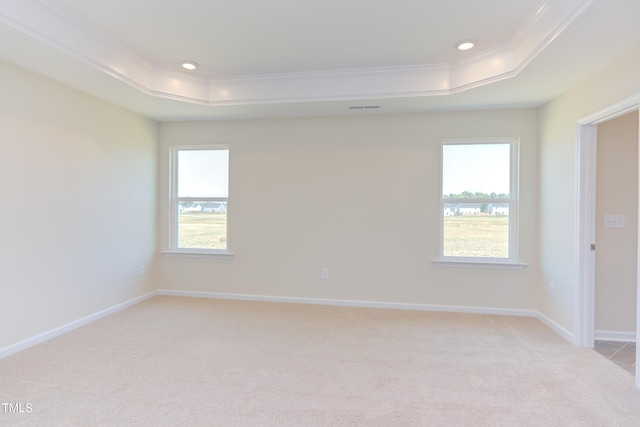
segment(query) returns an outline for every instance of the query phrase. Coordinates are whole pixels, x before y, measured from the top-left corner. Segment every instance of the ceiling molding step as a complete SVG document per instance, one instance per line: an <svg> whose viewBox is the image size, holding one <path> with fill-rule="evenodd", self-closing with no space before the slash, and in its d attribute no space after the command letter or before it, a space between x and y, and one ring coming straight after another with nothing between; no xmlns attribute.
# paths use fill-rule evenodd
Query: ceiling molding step
<svg viewBox="0 0 640 427"><path fill-rule="evenodd" d="M234 79L214 80L210 81L210 92L209 99L212 104L243 103L258 103L309 100L344 100L400 96L434 95L447 93L449 89L449 65L435 65L433 66L405 67L396 67L373 69L364 69L279 75L278 74Z"/></svg>
<svg viewBox="0 0 640 427"><path fill-rule="evenodd" d="M79 60L96 70L112 77L148 95L204 105L235 105L277 102L342 100L447 95L515 76L579 16L594 0L544 0L524 23L511 41L477 53L464 60L449 64L430 64L418 66L371 68L244 76L225 79L198 78L187 74L154 66L144 58L45 0L5 0L0 5L0 21L56 50Z"/></svg>
<svg viewBox="0 0 640 427"><path fill-rule="evenodd" d="M512 41L515 53L515 61L518 72L528 65L531 61L551 43L581 14L592 4L594 0L543 0L541 4L520 29Z"/></svg>
<svg viewBox="0 0 640 427"><path fill-rule="evenodd" d="M152 69L151 64L135 53L101 33L96 31L84 23L48 2L43 0L22 1L18 0L5 0L0 5L0 20L30 36L58 50L106 70L110 69L126 75L131 79L135 80L148 78Z"/></svg>

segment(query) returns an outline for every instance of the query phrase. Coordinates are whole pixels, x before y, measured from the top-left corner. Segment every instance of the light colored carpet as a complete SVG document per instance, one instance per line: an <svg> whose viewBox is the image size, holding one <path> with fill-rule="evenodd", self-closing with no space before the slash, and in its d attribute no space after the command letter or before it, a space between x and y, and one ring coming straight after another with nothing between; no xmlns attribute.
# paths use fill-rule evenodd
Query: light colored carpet
<svg viewBox="0 0 640 427"><path fill-rule="evenodd" d="M569 345L535 319L494 316L165 297L157 297L0 361L0 402L31 404L30 413L6 413L0 405L0 425L65 426L139 425L146 426L506 426L640 426L640 391L634 388L632 376L592 350Z"/></svg>

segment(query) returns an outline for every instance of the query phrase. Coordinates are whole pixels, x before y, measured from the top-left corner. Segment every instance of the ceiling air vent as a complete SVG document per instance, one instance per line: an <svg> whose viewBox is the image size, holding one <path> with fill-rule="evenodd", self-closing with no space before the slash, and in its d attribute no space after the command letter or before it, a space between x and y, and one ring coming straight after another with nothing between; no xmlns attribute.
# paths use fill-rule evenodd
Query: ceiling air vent
<svg viewBox="0 0 640 427"><path fill-rule="evenodd" d="M348 109L352 110L356 110L375 109L379 109L380 107L380 105L357 105L355 106L349 106Z"/></svg>

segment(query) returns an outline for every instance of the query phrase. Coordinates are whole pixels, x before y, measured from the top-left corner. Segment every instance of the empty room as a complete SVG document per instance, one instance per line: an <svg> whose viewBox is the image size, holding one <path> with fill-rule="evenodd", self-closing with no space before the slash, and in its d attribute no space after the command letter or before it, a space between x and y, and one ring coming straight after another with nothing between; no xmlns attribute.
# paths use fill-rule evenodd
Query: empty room
<svg viewBox="0 0 640 427"><path fill-rule="evenodd" d="M515 425L640 426L640 376L638 372L638 165L640 86L640 2L629 0L268 1L194 0L0 0L0 196L0 426L69 426L386 426Z"/></svg>

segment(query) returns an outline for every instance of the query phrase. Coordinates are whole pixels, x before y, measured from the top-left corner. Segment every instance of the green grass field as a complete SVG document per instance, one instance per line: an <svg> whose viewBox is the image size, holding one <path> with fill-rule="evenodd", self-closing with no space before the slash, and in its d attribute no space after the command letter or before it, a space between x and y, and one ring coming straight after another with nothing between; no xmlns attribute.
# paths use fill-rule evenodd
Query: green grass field
<svg viewBox="0 0 640 427"><path fill-rule="evenodd" d="M444 218L444 256L472 256L508 258L508 216L452 216Z"/></svg>
<svg viewBox="0 0 640 427"><path fill-rule="evenodd" d="M227 213L180 213L178 217L179 231L178 248L205 249L226 249L227 229Z"/></svg>

